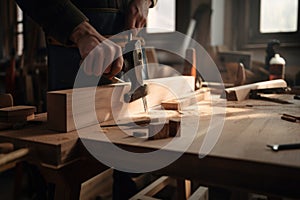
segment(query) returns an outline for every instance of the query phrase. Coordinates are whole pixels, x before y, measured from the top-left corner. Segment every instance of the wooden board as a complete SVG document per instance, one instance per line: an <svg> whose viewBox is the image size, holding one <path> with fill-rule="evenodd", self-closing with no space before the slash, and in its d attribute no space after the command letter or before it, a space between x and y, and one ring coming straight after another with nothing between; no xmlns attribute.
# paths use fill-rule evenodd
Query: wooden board
<svg viewBox="0 0 300 200"><path fill-rule="evenodd" d="M207 88L202 88L194 92L188 94L177 99L172 99L164 101L161 104L162 107L167 110L177 110L179 111L184 109L184 108L197 103L198 102L202 100L208 99L210 96L210 90Z"/></svg>
<svg viewBox="0 0 300 200"><path fill-rule="evenodd" d="M171 137L179 137L181 133L181 119L179 118L172 118L167 121L169 122L161 122L153 123L149 124L148 129L148 139L151 140L163 139Z"/></svg>
<svg viewBox="0 0 300 200"><path fill-rule="evenodd" d="M59 166L64 164L75 158L78 158L81 146L79 141L77 133L72 132L63 134L52 131L47 129L46 124L46 113L35 115L35 120L28 122L28 125L23 127L22 129L15 130L11 129L3 131L0 131L0 143L5 142L14 144L14 149L26 148L30 148L30 158L34 158L34 161L38 161L42 163L46 163L48 165Z"/></svg>
<svg viewBox="0 0 300 200"><path fill-rule="evenodd" d="M94 88L82 88L49 92L47 95L48 108L47 106L48 120L48 127L49 129L61 132L68 132L76 129L85 127L109 120L113 119L117 120L121 118L130 116L132 114L143 112L144 109L142 99L140 99L131 103L125 103L123 98L130 88L130 83L120 83ZM149 92L146 98L149 109L150 108L159 105L165 100L183 96L194 91L194 85L195 79L191 76L178 76L174 77L163 78L155 79L151 79L144 82L148 85ZM93 113L96 112L97 118L93 117ZM76 94L76 99L74 100L72 94ZM76 116L76 127L74 122ZM72 108L72 103L76 105ZM72 111L75 106L76 110Z"/></svg>
<svg viewBox="0 0 300 200"><path fill-rule="evenodd" d="M1 108L0 111L0 122L15 122L26 121L34 118L34 114L36 111L36 107L32 106L10 106L12 107Z"/></svg>
<svg viewBox="0 0 300 200"><path fill-rule="evenodd" d="M278 79L278 80L267 81L244 85L236 87L229 88L225 89L225 93L227 100L232 101L241 101L247 99L251 90L258 89L277 88L282 88L287 87L287 83L283 80L282 79Z"/></svg>
<svg viewBox="0 0 300 200"><path fill-rule="evenodd" d="M13 106L13 98L11 94L0 94L0 108L8 107Z"/></svg>

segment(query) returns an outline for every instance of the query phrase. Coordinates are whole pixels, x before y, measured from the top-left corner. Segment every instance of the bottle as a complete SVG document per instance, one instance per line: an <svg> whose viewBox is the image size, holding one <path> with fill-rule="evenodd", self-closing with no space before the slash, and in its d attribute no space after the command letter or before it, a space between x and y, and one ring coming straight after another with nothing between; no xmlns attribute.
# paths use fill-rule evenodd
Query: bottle
<svg viewBox="0 0 300 200"><path fill-rule="evenodd" d="M270 63L269 73L270 71L269 80L280 79L284 79L285 71L285 66L286 62L285 61L279 54L274 54L276 55L272 58L271 59L269 65Z"/></svg>

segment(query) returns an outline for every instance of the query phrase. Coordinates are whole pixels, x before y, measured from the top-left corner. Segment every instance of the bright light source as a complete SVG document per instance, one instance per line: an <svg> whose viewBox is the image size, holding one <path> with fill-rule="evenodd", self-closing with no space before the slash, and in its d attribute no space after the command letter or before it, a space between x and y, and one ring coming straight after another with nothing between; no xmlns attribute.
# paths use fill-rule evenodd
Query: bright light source
<svg viewBox="0 0 300 200"><path fill-rule="evenodd" d="M149 9L148 19L147 24L147 32L149 33L174 32L175 30L175 24L176 18L175 20L176 6L176 0L160 0L154 8Z"/></svg>
<svg viewBox="0 0 300 200"><path fill-rule="evenodd" d="M261 0L260 21L260 32L263 33L267 33L288 32L295 32L297 31L298 23L298 0Z"/></svg>

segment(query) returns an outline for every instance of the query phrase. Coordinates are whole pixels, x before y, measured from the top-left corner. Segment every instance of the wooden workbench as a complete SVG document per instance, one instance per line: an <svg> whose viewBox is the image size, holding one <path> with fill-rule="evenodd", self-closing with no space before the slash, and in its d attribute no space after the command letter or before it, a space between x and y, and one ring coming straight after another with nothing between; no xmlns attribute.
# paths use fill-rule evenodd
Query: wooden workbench
<svg viewBox="0 0 300 200"><path fill-rule="evenodd" d="M199 104L199 112L191 108L190 113L200 114L200 125L197 130L197 134L191 146L184 152L180 152L175 148L166 149L165 152L171 154L184 153L181 157L168 166L153 173L174 176L189 179L195 179L208 186L217 186L277 196L300 198L299 184L300 180L300 150L291 150L279 152L274 152L267 148L265 144L300 143L300 124L281 120L281 114L286 113L300 116L300 100L293 100L292 94L281 97L288 100L294 104L281 104L256 100L248 100L237 103L233 102L227 102L225 123L218 141L209 154L203 158L199 160L199 151L211 118L211 112L210 103L204 101ZM54 132L47 130L46 115L40 115L37 122L19 130L0 131L0 141L6 141L14 143L17 148L30 147L29 161L38 165L51 176L46 177L49 182L56 182L59 178L61 184L66 184L69 190L65 190L64 198L76 198L79 194L80 183L107 168L106 166L97 161L86 151L82 142L86 144L107 145L107 141L97 138L94 133L82 135L80 141L76 131L65 133ZM125 134L117 127L103 128L106 135L111 141L124 149L137 152L147 152L157 150L169 143L174 138L151 141L145 139L131 137ZM82 169L80 177L75 181L71 174L76 172L82 167L82 162L75 162L82 159L88 160L84 166L84 174ZM183 126L192 126L187 121ZM180 137L189 137L183 132ZM137 166L141 160L136 160ZM59 174L56 180L54 174ZM57 198L62 197L57 193ZM136 131L132 127L130 131ZM108 156L110 152L105 152Z"/></svg>

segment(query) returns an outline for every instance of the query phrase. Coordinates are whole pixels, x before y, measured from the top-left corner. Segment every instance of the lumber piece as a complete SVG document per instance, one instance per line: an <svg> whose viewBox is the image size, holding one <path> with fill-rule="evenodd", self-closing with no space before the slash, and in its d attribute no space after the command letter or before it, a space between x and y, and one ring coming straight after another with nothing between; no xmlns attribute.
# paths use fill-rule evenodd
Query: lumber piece
<svg viewBox="0 0 300 200"><path fill-rule="evenodd" d="M36 111L36 107L34 106L23 106L19 105L21 106L14 106L2 108L0 110L0 122L9 122L7 123L16 122L23 122L29 120L34 119L34 114Z"/></svg>
<svg viewBox="0 0 300 200"><path fill-rule="evenodd" d="M176 180L173 178L167 176L163 176L159 178L139 192L129 199L132 200L148 199L151 200L158 200L158 199L153 197L154 195L158 193L167 186L170 185L176 185Z"/></svg>
<svg viewBox="0 0 300 200"><path fill-rule="evenodd" d="M189 106L197 103L202 100L208 99L210 95L210 90L207 88L202 88L198 90L190 93L181 97L180 98L167 100L162 102L161 105L165 110L175 110L179 111Z"/></svg>
<svg viewBox="0 0 300 200"><path fill-rule="evenodd" d="M174 137L178 136L177 137L181 135L181 119L179 118L171 118L169 121L169 137Z"/></svg>
<svg viewBox="0 0 300 200"><path fill-rule="evenodd" d="M229 101L241 101L247 99L248 99L250 91L255 89L259 89L278 88L282 88L287 87L287 83L282 79L278 79L276 80L275 80L260 82L234 87L225 89L225 91L226 99Z"/></svg>
<svg viewBox="0 0 300 200"><path fill-rule="evenodd" d="M19 149L9 153L2 156L0 156L0 166L4 165L10 162L23 157L27 155L29 153L29 149L27 148L21 148L23 149Z"/></svg>
<svg viewBox="0 0 300 200"><path fill-rule="evenodd" d="M104 86L100 86L96 88L81 88L48 92L47 97L47 102L48 128L60 132L68 132L77 129L93 125L110 120L117 120L128 117L132 114L140 113L144 111L142 99L129 103L124 102L124 96L130 89L130 83L118 83ZM147 102L149 108L160 105L162 101L173 98L176 96L180 97L185 95L194 91L194 85L195 79L191 76L174 76L176 77L171 77L145 80L144 83L148 85L148 95L146 96ZM76 101L78 105L74 105L77 110L73 111L72 104L73 92L76 92ZM97 119L95 120L93 113L96 113ZM91 104L96 104L91 110ZM76 127L74 121L74 115L76 118Z"/></svg>
<svg viewBox="0 0 300 200"><path fill-rule="evenodd" d="M169 124L167 123L162 123L158 122L156 123L152 123L150 124L148 129L149 133L148 138L150 140L155 140L159 139L168 138L169 136Z"/></svg>
<svg viewBox="0 0 300 200"><path fill-rule="evenodd" d="M208 194L209 196L208 189L207 187L199 186L197 190L187 199L190 200L207 200L209 199Z"/></svg>
<svg viewBox="0 0 300 200"><path fill-rule="evenodd" d="M0 94L0 108L8 107L13 106L13 98L11 94Z"/></svg>
<svg viewBox="0 0 300 200"><path fill-rule="evenodd" d="M0 143L0 154L7 153L8 153L14 150L14 145L11 143Z"/></svg>
<svg viewBox="0 0 300 200"><path fill-rule="evenodd" d="M167 121L169 122L159 122L151 123L148 128L148 139L150 140L154 140L167 138L172 137L179 137L181 132L180 129L181 118L172 118Z"/></svg>

